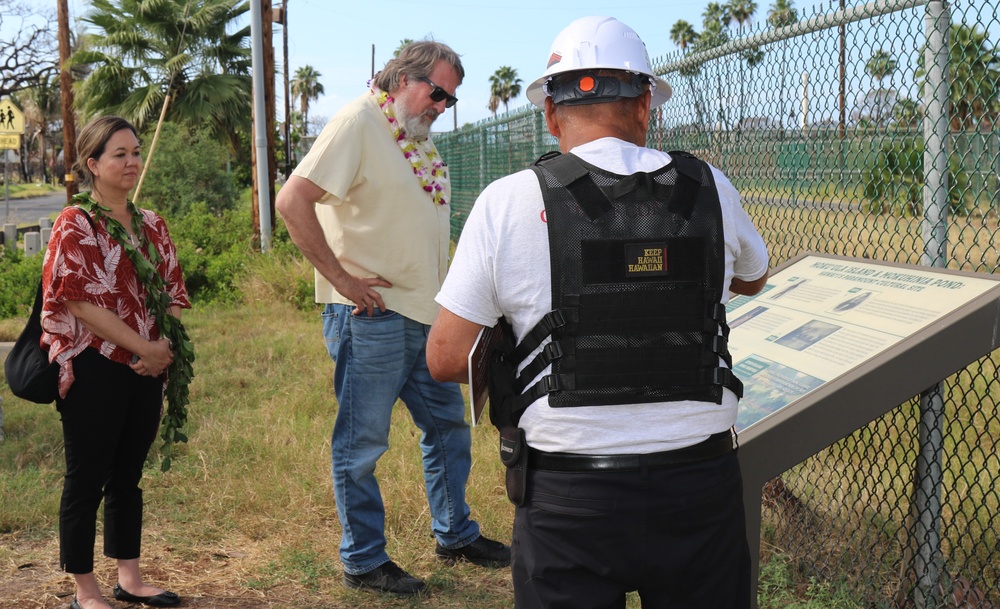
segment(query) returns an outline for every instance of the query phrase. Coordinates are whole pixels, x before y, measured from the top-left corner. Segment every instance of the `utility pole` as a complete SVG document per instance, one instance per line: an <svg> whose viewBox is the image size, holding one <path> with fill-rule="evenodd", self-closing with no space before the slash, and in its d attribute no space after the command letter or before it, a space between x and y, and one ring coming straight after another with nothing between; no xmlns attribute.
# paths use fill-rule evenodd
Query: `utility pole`
<svg viewBox="0 0 1000 609"><path fill-rule="evenodd" d="M253 229L255 235L260 235L260 245L263 252L269 250L275 219L274 196L274 186L276 175L276 164L274 156L275 79L274 58L272 35L272 12L270 0L252 0L250 8L259 7L259 41L253 39L252 44L260 46L261 67L254 66L254 95L262 93L262 106L255 102L253 106L254 128L253 165L258 170L253 172L252 197ZM255 116L258 109L262 109L262 117ZM265 155L265 159L258 159L258 155ZM268 217L263 217L266 209ZM257 130L260 125L262 133ZM258 77L260 86L258 90Z"/></svg>
<svg viewBox="0 0 1000 609"><path fill-rule="evenodd" d="M290 94L288 40L288 0L284 0L280 13L283 32L283 61L284 93L284 125L285 159L284 176L286 180L290 177L292 164L290 134Z"/></svg>
<svg viewBox="0 0 1000 609"><path fill-rule="evenodd" d="M72 168L76 161L75 132L75 117L73 106L72 76L67 63L70 52L70 46L68 0L58 0L58 39L60 63L60 80L61 102L63 125L63 147L65 181L67 204L78 191L78 186L73 175Z"/></svg>

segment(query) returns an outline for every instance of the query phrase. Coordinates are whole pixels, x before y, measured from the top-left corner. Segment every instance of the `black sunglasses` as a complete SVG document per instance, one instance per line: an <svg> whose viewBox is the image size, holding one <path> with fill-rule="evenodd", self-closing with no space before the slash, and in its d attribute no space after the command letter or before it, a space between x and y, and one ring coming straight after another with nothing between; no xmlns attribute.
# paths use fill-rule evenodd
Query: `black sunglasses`
<svg viewBox="0 0 1000 609"><path fill-rule="evenodd" d="M428 77L421 77L418 79L432 87L429 97L435 102L446 101L446 108L451 108L457 103L458 98L448 93L445 90L434 83Z"/></svg>

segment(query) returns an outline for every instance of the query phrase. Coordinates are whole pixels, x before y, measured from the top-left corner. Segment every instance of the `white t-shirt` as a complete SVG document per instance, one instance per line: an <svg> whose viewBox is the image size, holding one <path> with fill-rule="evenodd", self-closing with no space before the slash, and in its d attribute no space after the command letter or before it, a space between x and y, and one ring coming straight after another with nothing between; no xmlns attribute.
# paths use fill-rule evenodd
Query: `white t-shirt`
<svg viewBox="0 0 1000 609"><path fill-rule="evenodd" d="M502 315L510 321L519 342L551 308L551 279L549 249L543 201L537 178L529 169L493 182L479 196L464 227L449 273L436 301L457 316L480 325L493 326ZM728 429L736 422L737 397L726 388L722 403L683 401L658 403L551 408L544 396L527 408L520 421L529 445L543 451L588 454L640 454L678 449L702 441L709 435ZM766 246L741 205L738 193L726 177L713 167L722 210L725 244L725 287L735 277L749 281L762 277L769 267ZM600 168L620 175L656 171L671 162L669 154L611 138L603 138L575 148L570 152ZM728 291L724 291L723 302L728 302ZM552 372L549 366L538 377Z"/></svg>
<svg viewBox="0 0 1000 609"><path fill-rule="evenodd" d="M330 247L346 270L354 275L365 278L379 276L392 283L392 288L374 287L382 295L387 308L424 324L432 324L437 312L434 298L446 273L450 244L450 205L438 205L424 189L396 141L391 128L374 95L366 93L348 104L331 119L293 173L310 180L328 193L316 204L316 213ZM355 304L338 293L324 277L315 272L315 298L318 303ZM450 189L446 182L445 198L450 201Z"/></svg>

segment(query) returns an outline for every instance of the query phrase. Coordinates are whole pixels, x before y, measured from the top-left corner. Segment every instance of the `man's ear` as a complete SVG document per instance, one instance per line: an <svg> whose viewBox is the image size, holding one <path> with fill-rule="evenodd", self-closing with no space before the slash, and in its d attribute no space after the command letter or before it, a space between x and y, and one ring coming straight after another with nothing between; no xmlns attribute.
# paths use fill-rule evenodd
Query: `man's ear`
<svg viewBox="0 0 1000 609"><path fill-rule="evenodd" d="M550 134L559 140L561 131L558 118L556 114L556 108L552 98L547 96L545 99L545 108L544 110L546 122Z"/></svg>
<svg viewBox="0 0 1000 609"><path fill-rule="evenodd" d="M637 117L641 124L644 132L648 129L651 112L651 92L648 87L641 96L642 102L637 105Z"/></svg>
<svg viewBox="0 0 1000 609"><path fill-rule="evenodd" d="M636 132L634 135L636 139L635 143L641 146L645 146L648 132L651 113L651 92L648 88L643 94L637 98L635 104Z"/></svg>

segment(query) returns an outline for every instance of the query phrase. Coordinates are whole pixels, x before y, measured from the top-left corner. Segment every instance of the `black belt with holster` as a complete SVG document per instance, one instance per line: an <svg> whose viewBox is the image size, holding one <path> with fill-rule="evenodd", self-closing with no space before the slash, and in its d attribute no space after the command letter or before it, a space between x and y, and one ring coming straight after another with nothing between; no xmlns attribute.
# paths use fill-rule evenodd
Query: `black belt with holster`
<svg viewBox="0 0 1000 609"><path fill-rule="evenodd" d="M562 472L592 472L637 471L644 469L667 467L702 461L722 456L734 450L734 434L729 430L711 435L702 442L679 449L655 453L610 455L592 455L544 452L528 447L528 469Z"/></svg>

